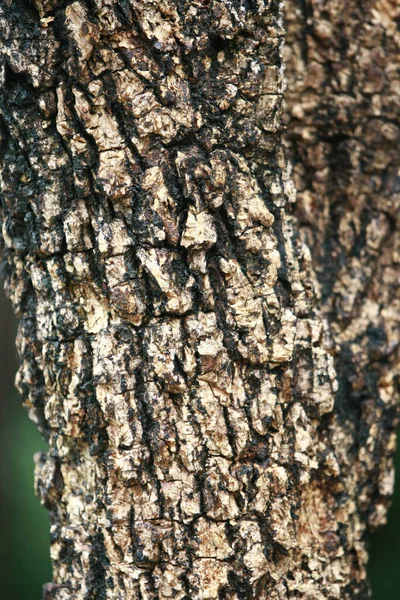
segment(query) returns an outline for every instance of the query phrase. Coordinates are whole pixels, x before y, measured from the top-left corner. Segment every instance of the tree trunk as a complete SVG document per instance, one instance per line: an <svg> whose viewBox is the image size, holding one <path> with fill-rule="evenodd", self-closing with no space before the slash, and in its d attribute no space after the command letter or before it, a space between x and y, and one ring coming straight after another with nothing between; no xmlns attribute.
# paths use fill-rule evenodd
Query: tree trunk
<svg viewBox="0 0 400 600"><path fill-rule="evenodd" d="M295 206L295 191L282 140L283 28L281 3L274 0L79 0L7 0L0 5L1 72L0 117L2 255L6 288L19 319L18 348L21 364L16 382L30 414L49 443L49 452L36 456L36 491L51 515L51 550L54 583L44 586L45 598L87 600L212 600L325 600L367 598L365 532L383 521L392 489L396 418L396 384L399 374L399 292L396 283L400 253L396 209L400 201L398 32L395 1L287 1L287 143L292 151L299 202Z"/></svg>

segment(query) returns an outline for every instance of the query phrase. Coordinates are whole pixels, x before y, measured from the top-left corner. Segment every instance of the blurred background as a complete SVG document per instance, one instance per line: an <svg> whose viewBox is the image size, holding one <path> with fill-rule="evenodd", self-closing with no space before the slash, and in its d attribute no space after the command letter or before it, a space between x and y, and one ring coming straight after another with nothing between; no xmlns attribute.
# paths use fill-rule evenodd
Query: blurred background
<svg viewBox="0 0 400 600"><path fill-rule="evenodd" d="M14 388L14 378L17 366L14 338L16 326L9 302L5 298L0 281L0 598L6 600L42 600L42 583L51 582L51 570L49 558L49 541L47 512L35 497L33 489L33 455L37 450L45 449L46 445L22 406L18 394ZM396 484L394 500L389 513L389 524L371 536L369 574L374 600L399 600L400 593L400 485ZM400 474L400 457L398 452L396 468Z"/></svg>

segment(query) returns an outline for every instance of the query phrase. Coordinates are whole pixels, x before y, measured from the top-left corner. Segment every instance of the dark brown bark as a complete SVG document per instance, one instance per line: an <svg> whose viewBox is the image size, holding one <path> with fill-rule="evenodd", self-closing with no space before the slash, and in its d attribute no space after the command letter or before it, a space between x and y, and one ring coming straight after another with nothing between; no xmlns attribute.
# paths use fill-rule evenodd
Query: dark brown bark
<svg viewBox="0 0 400 600"><path fill-rule="evenodd" d="M400 203L400 34L398 26L400 11L397 1L340 2L330 0L326 2L287 2L287 126L286 139L293 162L297 196L296 213L302 238L311 250L322 310L328 321L335 347L335 361L339 388L336 398L336 413L347 433L349 467L357 476L359 491L358 509L372 529L386 520L386 497L373 491L385 487L387 465L381 449L393 447L393 431L389 425L396 422L399 377L400 303L399 277L400 243L398 218Z"/></svg>
<svg viewBox="0 0 400 600"><path fill-rule="evenodd" d="M307 16L308 3L288 4L288 135L301 199L295 210L295 192L282 142L283 40L282 6L275 1L101 1L13 0L0 6L1 72L1 200L2 250L6 288L20 321L18 343L21 364L17 383L30 414L50 444L48 453L36 456L36 490L51 516L51 553L55 577L44 593L57 600L122 599L346 599L367 597L365 532L384 520L393 480L392 455L395 441L399 311L396 296L396 176L375 148L381 186L389 186L375 205L377 178L364 164L374 136L357 152L357 127L370 120L364 90L350 120L340 118L343 95L336 87L335 56L361 87L364 77L351 49L353 38L369 49L361 8L349 10L349 23L340 35L340 0ZM388 110L379 122L390 154L395 162L396 116ZM396 31L386 50L392 86L394 79ZM314 61L309 36L317 40ZM378 25L382 40L390 35ZM390 98L384 84L378 92Z"/></svg>

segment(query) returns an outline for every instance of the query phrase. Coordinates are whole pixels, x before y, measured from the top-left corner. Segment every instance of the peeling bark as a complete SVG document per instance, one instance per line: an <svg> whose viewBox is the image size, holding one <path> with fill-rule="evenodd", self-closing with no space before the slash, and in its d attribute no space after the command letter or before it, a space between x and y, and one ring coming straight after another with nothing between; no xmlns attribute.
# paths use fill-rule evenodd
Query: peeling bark
<svg viewBox="0 0 400 600"><path fill-rule="evenodd" d="M365 532L383 521L392 487L398 369L399 295L396 279L399 252L395 209L399 199L398 109L400 76L396 56L399 42L394 3L319 2L287 2L287 144L291 147L299 203L282 140L283 38L282 6L273 0L111 1L8 0L0 6L1 71L0 118L2 256L7 291L19 319L18 348L21 364L16 382L31 416L49 443L49 452L36 455L36 491L51 516L51 553L54 583L44 586L45 597L61 600L133 599L349 599L367 597Z"/></svg>

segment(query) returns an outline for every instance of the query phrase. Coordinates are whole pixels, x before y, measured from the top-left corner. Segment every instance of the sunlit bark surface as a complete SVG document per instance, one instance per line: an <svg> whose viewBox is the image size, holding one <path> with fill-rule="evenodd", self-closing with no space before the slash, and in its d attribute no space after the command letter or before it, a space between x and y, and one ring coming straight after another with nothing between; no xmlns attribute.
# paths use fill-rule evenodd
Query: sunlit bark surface
<svg viewBox="0 0 400 600"><path fill-rule="evenodd" d="M365 532L384 521L393 480L392 459L395 441L399 322L397 206L400 198L398 113L400 100L396 3L313 2L288 1L285 23L281 4L272 0L79 0L6 0L0 4L0 126L2 257L6 288L20 322L17 342L21 363L16 382L30 414L49 443L49 452L36 456L36 492L50 512L53 583L44 587L44 598L86 600L332 600L367 598ZM294 162L293 178L283 147L283 120L288 124L284 139ZM282 117L286 81L287 117ZM283 68L286 29L286 76Z"/></svg>

